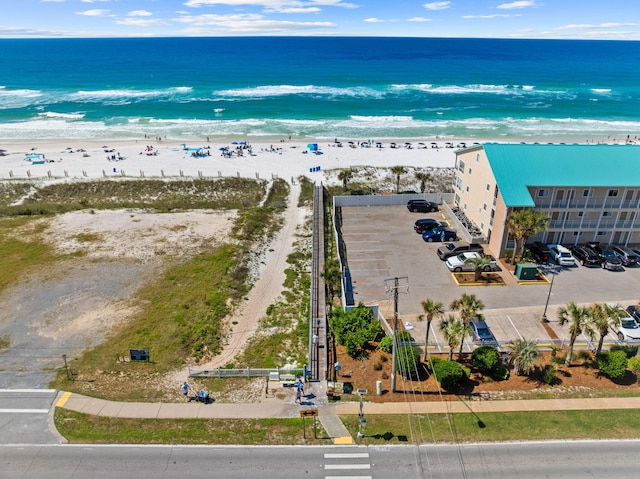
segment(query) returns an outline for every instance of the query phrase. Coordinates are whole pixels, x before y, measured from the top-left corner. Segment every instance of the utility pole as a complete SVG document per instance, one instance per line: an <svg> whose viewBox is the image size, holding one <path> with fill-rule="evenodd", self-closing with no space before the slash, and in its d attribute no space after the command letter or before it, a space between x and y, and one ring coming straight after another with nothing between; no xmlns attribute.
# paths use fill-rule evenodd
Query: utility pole
<svg viewBox="0 0 640 479"><path fill-rule="evenodd" d="M398 344L397 339L398 317L398 300L400 284L400 279L407 280L407 277L396 277L391 280L385 280L385 282L393 281L393 285L391 286L387 283L387 291L393 293L394 307L393 337L392 362L391 387L391 392L396 392L397 362L397 356ZM408 288L408 284L403 286Z"/></svg>

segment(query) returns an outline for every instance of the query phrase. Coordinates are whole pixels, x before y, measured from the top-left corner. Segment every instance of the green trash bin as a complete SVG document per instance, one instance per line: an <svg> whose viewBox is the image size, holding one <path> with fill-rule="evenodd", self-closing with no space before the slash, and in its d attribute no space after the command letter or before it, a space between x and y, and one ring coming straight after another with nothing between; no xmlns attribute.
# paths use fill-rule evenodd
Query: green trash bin
<svg viewBox="0 0 640 479"><path fill-rule="evenodd" d="M519 263L516 265L515 274L516 278L520 280L536 280L537 267L535 264L527 263Z"/></svg>

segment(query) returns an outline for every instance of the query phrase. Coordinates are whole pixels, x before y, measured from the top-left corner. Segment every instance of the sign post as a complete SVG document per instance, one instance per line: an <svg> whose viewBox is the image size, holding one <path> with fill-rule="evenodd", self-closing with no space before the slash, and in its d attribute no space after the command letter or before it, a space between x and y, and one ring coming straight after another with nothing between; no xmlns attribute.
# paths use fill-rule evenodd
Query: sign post
<svg viewBox="0 0 640 479"><path fill-rule="evenodd" d="M366 419L364 418L363 407L363 403L364 396L369 392L365 389L358 389L357 392L360 396L359 413L359 430L357 434L358 439L364 438L364 428L366 424Z"/></svg>
<svg viewBox="0 0 640 479"><path fill-rule="evenodd" d="M307 417L313 417L313 422L314 438L317 439L316 417L318 416L318 409L307 409L300 411L300 416L303 420L303 436L306 440L306 423L305 421Z"/></svg>

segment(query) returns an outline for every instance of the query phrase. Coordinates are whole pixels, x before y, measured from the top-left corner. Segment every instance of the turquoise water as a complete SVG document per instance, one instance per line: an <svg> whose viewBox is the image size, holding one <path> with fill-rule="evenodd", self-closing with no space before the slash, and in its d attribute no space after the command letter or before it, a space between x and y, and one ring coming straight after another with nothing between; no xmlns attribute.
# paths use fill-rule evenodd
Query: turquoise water
<svg viewBox="0 0 640 479"><path fill-rule="evenodd" d="M240 38L74 39L40 39L0 40L0 118L0 140L22 140L68 138L140 138L146 135L179 138L187 136L284 136L326 138L422 138L445 137L514 140L570 139L584 141L640 135L640 42L464 39L371 38Z"/></svg>

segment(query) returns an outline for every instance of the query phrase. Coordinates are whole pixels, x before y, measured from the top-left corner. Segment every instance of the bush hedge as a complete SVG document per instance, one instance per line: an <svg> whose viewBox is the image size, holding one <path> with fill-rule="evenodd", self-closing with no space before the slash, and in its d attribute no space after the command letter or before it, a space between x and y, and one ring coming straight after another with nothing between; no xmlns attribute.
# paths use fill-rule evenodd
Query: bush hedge
<svg viewBox="0 0 640 479"><path fill-rule="evenodd" d="M601 372L613 379L618 379L624 376L628 363L626 352L622 350L615 350L613 351L602 352L596 355L596 363Z"/></svg>

